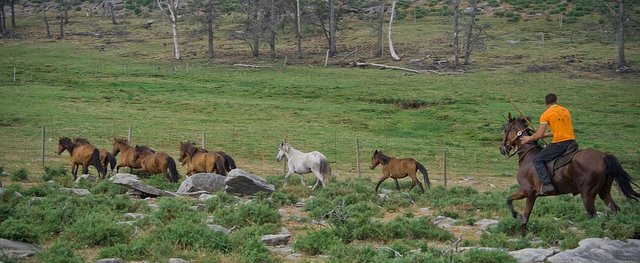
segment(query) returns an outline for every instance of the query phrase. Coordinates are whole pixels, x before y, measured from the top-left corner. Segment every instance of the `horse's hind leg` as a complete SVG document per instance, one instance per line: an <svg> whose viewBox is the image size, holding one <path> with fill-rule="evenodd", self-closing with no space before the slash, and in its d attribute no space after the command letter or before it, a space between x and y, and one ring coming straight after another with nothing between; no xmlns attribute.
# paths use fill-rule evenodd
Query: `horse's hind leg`
<svg viewBox="0 0 640 263"><path fill-rule="evenodd" d="M587 193L582 193L583 204L586 210L588 219L592 219L596 216L595 205L595 194Z"/></svg>
<svg viewBox="0 0 640 263"><path fill-rule="evenodd" d="M393 178L395 182L397 189L398 192L400 192L400 186L397 178Z"/></svg>
<svg viewBox="0 0 640 263"><path fill-rule="evenodd" d="M610 211L615 213L621 210L620 209L619 207L613 200L610 193L610 188L609 191L605 191L603 190L600 194L599 192L599 196L607 206L608 207Z"/></svg>

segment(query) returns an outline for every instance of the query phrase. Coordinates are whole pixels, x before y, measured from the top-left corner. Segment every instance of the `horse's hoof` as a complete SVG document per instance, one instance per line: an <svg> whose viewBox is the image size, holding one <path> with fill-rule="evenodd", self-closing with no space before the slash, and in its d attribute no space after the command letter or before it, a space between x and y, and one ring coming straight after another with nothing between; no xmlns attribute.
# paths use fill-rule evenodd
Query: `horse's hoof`
<svg viewBox="0 0 640 263"><path fill-rule="evenodd" d="M525 218L523 215L519 214L517 216L517 220L522 224L526 224L527 222L526 216Z"/></svg>

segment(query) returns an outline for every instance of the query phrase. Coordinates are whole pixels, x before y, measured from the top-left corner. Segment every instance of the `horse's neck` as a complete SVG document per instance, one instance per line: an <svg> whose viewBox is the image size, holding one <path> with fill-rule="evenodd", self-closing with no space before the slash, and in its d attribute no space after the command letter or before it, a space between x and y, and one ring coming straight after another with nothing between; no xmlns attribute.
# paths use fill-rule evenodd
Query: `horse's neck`
<svg viewBox="0 0 640 263"><path fill-rule="evenodd" d="M289 152L285 152L285 153L289 159L290 158L291 158L302 155L304 153L294 148L290 147L290 148Z"/></svg>
<svg viewBox="0 0 640 263"><path fill-rule="evenodd" d="M519 162L520 164L525 163L531 163L533 159L541 150L541 149L537 144L533 143L527 143L527 144L520 146L520 147L517 152L519 158Z"/></svg>

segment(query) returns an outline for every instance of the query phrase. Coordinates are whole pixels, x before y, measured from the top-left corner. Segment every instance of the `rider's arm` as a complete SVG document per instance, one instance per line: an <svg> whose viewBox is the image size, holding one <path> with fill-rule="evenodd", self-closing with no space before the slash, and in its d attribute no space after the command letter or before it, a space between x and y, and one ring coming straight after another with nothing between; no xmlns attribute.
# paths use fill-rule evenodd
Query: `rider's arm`
<svg viewBox="0 0 640 263"><path fill-rule="evenodd" d="M525 144L526 143L533 141L538 140L545 137L551 137L554 135L550 132L546 132L547 126L547 124L540 124L540 125L537 131L533 135L529 136L522 136L521 139L521 143Z"/></svg>

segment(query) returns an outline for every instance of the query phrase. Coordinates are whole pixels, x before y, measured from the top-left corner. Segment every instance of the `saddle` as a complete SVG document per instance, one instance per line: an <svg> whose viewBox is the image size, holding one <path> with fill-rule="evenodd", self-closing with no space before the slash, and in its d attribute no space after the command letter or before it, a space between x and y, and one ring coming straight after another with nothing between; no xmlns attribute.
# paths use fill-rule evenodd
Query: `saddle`
<svg viewBox="0 0 640 263"><path fill-rule="evenodd" d="M549 171L554 171L570 163L574 156L574 155L580 151L579 148L578 144L574 142L568 146L566 150L562 155L551 161L547 162L546 166Z"/></svg>

